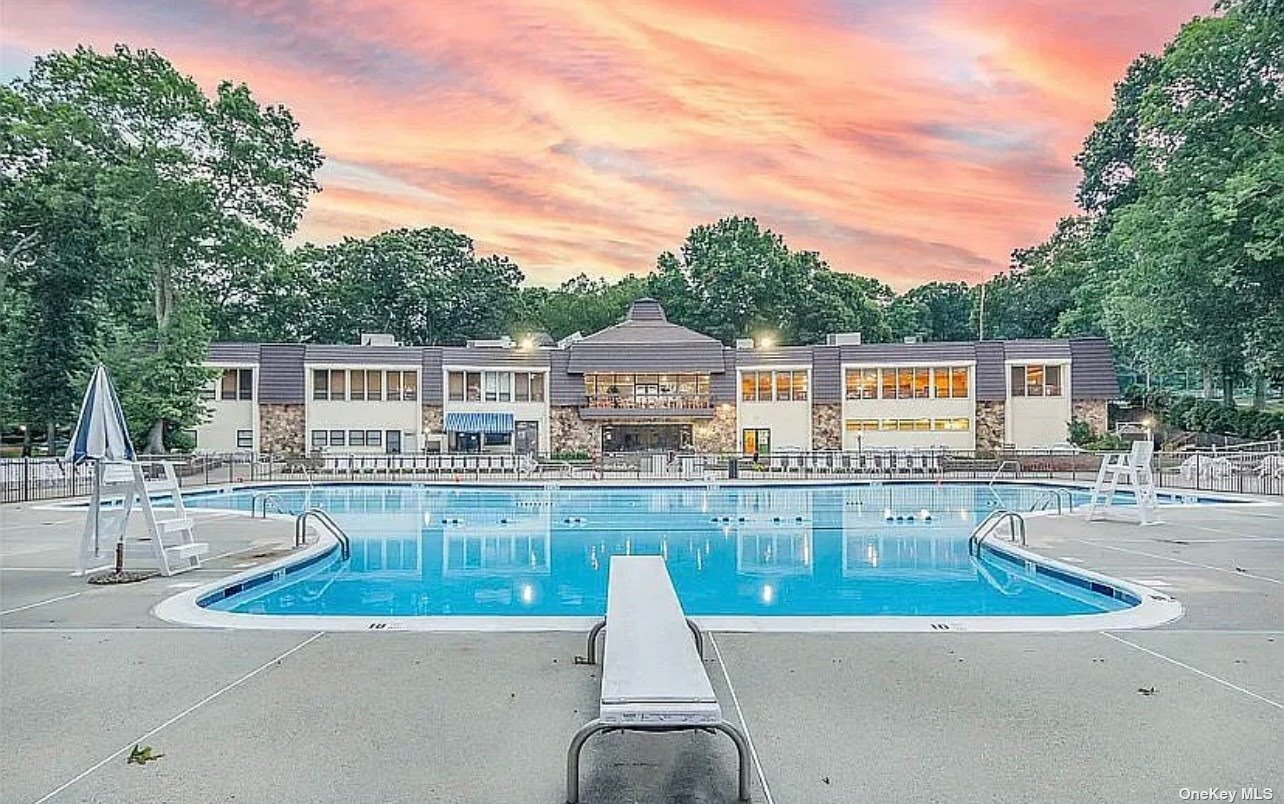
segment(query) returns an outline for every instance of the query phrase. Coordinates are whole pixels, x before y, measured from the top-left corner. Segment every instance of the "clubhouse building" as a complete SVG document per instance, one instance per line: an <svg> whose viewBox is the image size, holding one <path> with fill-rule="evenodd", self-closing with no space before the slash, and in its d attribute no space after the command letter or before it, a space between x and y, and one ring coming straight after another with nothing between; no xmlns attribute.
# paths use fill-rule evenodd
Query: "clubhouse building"
<svg viewBox="0 0 1284 804"><path fill-rule="evenodd" d="M207 364L222 371L202 393L210 410L208 421L196 429L197 450L309 454L452 452L510 452L567 455L656 450L755 453L940 447L957 450L1030 449L1064 444L1070 419L1086 420L1099 432L1107 427L1107 403L1120 395L1109 345L1101 338L962 342L862 343L858 333L830 335L824 345L777 347L740 340L735 347L669 322L655 299L637 299L623 322L586 336L573 335L559 342L472 341L465 347L402 346L385 336L364 336L360 345L214 343Z"/></svg>

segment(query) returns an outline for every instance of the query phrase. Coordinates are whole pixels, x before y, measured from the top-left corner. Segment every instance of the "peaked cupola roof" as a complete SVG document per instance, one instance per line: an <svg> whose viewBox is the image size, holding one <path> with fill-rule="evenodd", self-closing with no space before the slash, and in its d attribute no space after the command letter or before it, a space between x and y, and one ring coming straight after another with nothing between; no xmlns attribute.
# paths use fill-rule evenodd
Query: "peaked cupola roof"
<svg viewBox="0 0 1284 804"><path fill-rule="evenodd" d="M723 346L717 339L669 322L661 304L655 299L639 298L630 305L624 321L587 336L570 346L569 370L574 373L605 371L651 370L724 371Z"/></svg>

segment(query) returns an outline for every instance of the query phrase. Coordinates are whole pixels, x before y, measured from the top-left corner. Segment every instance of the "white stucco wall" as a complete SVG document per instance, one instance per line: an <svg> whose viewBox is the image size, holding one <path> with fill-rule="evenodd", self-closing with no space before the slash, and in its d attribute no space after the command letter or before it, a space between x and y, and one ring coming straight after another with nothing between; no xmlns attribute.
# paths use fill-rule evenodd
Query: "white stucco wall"
<svg viewBox="0 0 1284 804"><path fill-rule="evenodd" d="M208 413L205 422L196 426L196 449L202 451L227 452L246 449L237 445L237 431L248 430L252 432L252 449L259 450L259 432L257 408L259 370L256 364L206 363L207 368L222 370L227 369L248 369L254 371L253 400L224 400L220 398L221 373L206 386L214 390L216 398L200 400Z"/></svg>
<svg viewBox="0 0 1284 804"><path fill-rule="evenodd" d="M975 448L975 364L970 362L937 363L900 362L885 364L843 364L841 376L843 398L842 407L842 444L844 450L852 450L885 447L904 448L943 446L950 449L970 450ZM896 399L846 399L846 375L848 370L879 368L934 368L964 366L969 369L968 396L960 398ZM969 428L962 430L894 431L873 430L849 431L846 422L859 419L967 419Z"/></svg>
<svg viewBox="0 0 1284 804"><path fill-rule="evenodd" d="M525 367L485 367L451 365L443 367L442 383L443 393L443 423L448 413L511 413L516 421L538 421L539 435L539 450L542 454L551 452L549 397L549 378L547 372ZM487 372L533 373L541 376L544 386L543 401L462 401L449 399L449 372Z"/></svg>
<svg viewBox="0 0 1284 804"><path fill-rule="evenodd" d="M386 453L386 431L397 430L401 432L403 454L417 452L423 448L421 400L402 401L314 400L314 369L353 369L399 371L413 371L416 367L401 365L363 365L358 367L327 364L309 364L305 366L306 386L305 405L306 427L306 449L312 451L312 431L317 430L345 430L345 439L345 446L328 448L324 451L341 454ZM350 446L346 433L351 430L383 430L379 446Z"/></svg>
<svg viewBox="0 0 1284 804"><path fill-rule="evenodd" d="M813 375L808 365L743 365L737 367L736 386L736 405L737 425L735 439L735 450L743 446L743 432L747 429L766 429L770 431L770 451L775 452L786 450L810 451L812 444L812 392L811 383ZM744 373L763 372L769 371L807 371L808 399L804 401L747 401L742 398L742 382Z"/></svg>
<svg viewBox="0 0 1284 804"><path fill-rule="evenodd" d="M1068 435L1068 423L1071 417L1070 363L1053 360L1041 361L1033 360L1009 361L1004 373L1008 378L1008 396L1005 411L1006 441L1018 448L1044 447L1066 442ZM1052 397L1013 396L1011 385L1011 365L1026 365L1039 363L1062 366L1062 396Z"/></svg>

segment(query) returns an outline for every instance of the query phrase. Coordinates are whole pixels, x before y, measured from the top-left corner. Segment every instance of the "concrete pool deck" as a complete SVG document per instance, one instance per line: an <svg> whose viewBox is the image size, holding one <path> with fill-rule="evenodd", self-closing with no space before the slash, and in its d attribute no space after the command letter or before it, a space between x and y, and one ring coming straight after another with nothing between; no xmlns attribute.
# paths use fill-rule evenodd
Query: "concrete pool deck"
<svg viewBox="0 0 1284 804"><path fill-rule="evenodd" d="M83 514L10 505L0 512L0 802L69 802L562 802L565 750L573 731L596 714L597 669L572 663L584 640L574 633L302 633L175 627L152 616L151 607L177 592L270 559L293 540L292 523L199 513L197 531L216 557L198 572L121 587L95 587L69 575ZM1183 791L1270 789L1278 800L1284 791L1284 506L1165 508L1165 524L1085 523L1078 517L1030 519L1029 547L1045 555L1159 589L1184 603L1185 617L1155 630L1053 634L714 634L706 666L727 716L745 725L755 749L755 802L1183 801ZM729 802L735 799L734 748L721 736L613 734L591 740L583 757L584 802ZM165 757L142 766L125 762L136 742Z"/></svg>

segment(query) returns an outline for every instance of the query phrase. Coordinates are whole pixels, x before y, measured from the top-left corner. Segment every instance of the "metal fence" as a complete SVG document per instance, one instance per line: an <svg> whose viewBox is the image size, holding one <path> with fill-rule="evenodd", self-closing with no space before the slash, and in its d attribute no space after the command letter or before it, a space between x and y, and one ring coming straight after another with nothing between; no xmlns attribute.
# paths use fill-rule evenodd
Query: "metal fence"
<svg viewBox="0 0 1284 804"><path fill-rule="evenodd" d="M181 486L190 487L260 482L387 481L448 482L496 480L652 480L701 481L795 479L890 480L1055 480L1089 482L1096 478L1103 453L1061 451L865 450L857 452L790 452L755 457L729 453L642 452L601 454L585 460L560 460L552 457L505 454L332 454L304 457L285 457L244 452L150 458L174 462ZM1153 466L1160 487L1258 495L1284 495L1284 452L1259 450L1156 453ZM0 459L0 503L51 500L89 494L93 481L92 466L76 467L53 458Z"/></svg>

